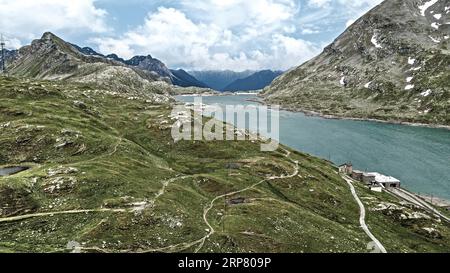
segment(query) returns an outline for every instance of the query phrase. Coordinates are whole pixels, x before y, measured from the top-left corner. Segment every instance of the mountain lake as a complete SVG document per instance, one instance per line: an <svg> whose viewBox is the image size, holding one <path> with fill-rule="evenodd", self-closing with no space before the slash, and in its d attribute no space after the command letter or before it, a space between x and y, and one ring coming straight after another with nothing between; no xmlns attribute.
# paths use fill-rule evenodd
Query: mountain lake
<svg viewBox="0 0 450 273"><path fill-rule="evenodd" d="M328 119L287 111L280 111L280 137L279 141L283 144L303 152L329 160L338 165L347 162L352 162L354 168L363 171L377 172L398 178L405 188L416 193L434 196L450 200L450 130L375 122L338 119ZM255 99L256 95L236 95L232 96L202 96L203 104L224 106L229 105L257 105L259 104L248 100ZM177 96L178 101L186 103L194 103L194 96Z"/></svg>

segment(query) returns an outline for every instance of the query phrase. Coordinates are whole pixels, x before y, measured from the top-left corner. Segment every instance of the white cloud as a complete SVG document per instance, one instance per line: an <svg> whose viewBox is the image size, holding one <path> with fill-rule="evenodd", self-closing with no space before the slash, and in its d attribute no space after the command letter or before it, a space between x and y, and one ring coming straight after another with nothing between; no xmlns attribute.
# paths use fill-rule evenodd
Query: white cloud
<svg viewBox="0 0 450 273"><path fill-rule="evenodd" d="M20 39L33 39L40 35L45 31L55 31L68 32L81 31L98 33L107 31L108 28L105 22L106 11L96 8L94 4L94 0L80 0L72 1L50 0L17 0L13 1L9 0L0 0L0 25L1 31L12 37Z"/></svg>
<svg viewBox="0 0 450 273"><path fill-rule="evenodd" d="M239 71L248 69L255 70L268 68L277 69L287 69L300 64L319 52L319 48L312 43L300 39L287 36L296 30L290 21L282 23L294 14L296 7L292 6L290 1L284 1L280 4L273 1L261 0L264 5L248 6L247 19L239 23L238 27L234 29L234 24L239 21L240 15L233 12L237 21L225 22L220 18L224 13L217 12L213 19L195 22L179 9L159 7L156 12L149 13L143 24L129 31L118 37L98 38L90 40L97 45L101 52L105 54L114 52L128 59L137 54L146 54L150 53L164 62L169 66L175 68L179 67L201 69L230 69ZM212 4L211 9L219 9L225 11L235 8L235 2L243 3L247 1L235 0L223 1L209 0ZM292 7L291 12L281 7ZM196 10L204 8L200 5L195 7ZM269 12L271 8L275 9L274 13ZM193 18L196 14L189 13Z"/></svg>
<svg viewBox="0 0 450 273"><path fill-rule="evenodd" d="M317 7L322 7L320 8L327 6L331 3L331 0L309 0L308 3L310 6Z"/></svg>
<svg viewBox="0 0 450 273"><path fill-rule="evenodd" d="M384 0L360 0L356 1L348 0L337 0L343 5L344 5L348 6L351 11L350 16L346 23L346 27L348 27L354 23L358 18L362 16L375 6L381 3Z"/></svg>
<svg viewBox="0 0 450 273"><path fill-rule="evenodd" d="M382 2L384 0L360 0L354 1L356 0L308 0L308 5L321 8L327 7L333 4L340 4L349 7L361 7L368 6L372 7Z"/></svg>
<svg viewBox="0 0 450 273"><path fill-rule="evenodd" d="M265 26L278 25L285 21L293 18L299 10L298 1L290 0L255 0L251 1L247 0L181 0L181 7L185 10L189 10L189 14L196 19L207 20L226 28L237 26L247 26L252 25Z"/></svg>
<svg viewBox="0 0 450 273"><path fill-rule="evenodd" d="M3 36L3 38L5 42L6 46L5 44L6 49L13 50L17 49L23 46L23 45L19 39L15 38L11 38L8 36Z"/></svg>
<svg viewBox="0 0 450 273"><path fill-rule="evenodd" d="M356 20L362 16L375 6L384 1L382 0L357 0L359 1L351 0L307 0L307 6L311 8L317 12L312 12L310 13L322 17L322 24L335 25L337 21L343 22L346 28L353 24ZM313 21L316 20L313 15L306 17ZM323 14L326 14L330 16L329 18L324 18Z"/></svg>
<svg viewBox="0 0 450 273"><path fill-rule="evenodd" d="M313 29L309 28L304 28L301 30L301 34L307 35L312 34L316 34L321 32L318 30Z"/></svg>
<svg viewBox="0 0 450 273"><path fill-rule="evenodd" d="M196 24L186 17L184 13L173 8L160 8L154 13L150 13L146 19L143 25L139 26L133 30L127 32L121 37L117 39L109 38L99 38L92 40L99 45L101 52L116 52L128 58L135 54L139 53L150 52L158 56L162 54L172 61L188 58L187 54L198 54L212 46L217 46L229 43L233 34L212 24Z"/></svg>
<svg viewBox="0 0 450 273"><path fill-rule="evenodd" d="M276 69L287 69L300 64L319 52L322 47L334 37L337 31L341 31L345 23L349 24L382 0L185 0L160 0L156 1L140 0L129 0L126 4L120 0L79 0L73 1L51 0L0 0L0 31L6 33L10 45L16 47L38 37L45 31L51 31L81 46L86 45L86 40L104 54L115 53L125 58L134 56L151 54L173 68L252 70L269 68ZM130 14L121 10L124 5L130 5L145 12L150 11L145 18L138 22L129 19ZM117 33L110 32L107 20L120 29ZM98 8L99 5L108 10L113 18L109 18L105 10Z"/></svg>

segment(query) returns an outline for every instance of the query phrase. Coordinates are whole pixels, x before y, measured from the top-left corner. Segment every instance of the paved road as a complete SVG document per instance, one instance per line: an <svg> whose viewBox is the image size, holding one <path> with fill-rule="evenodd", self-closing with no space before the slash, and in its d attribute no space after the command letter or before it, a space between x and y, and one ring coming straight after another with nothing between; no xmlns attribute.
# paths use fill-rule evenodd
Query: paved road
<svg viewBox="0 0 450 273"><path fill-rule="evenodd" d="M350 187L352 194L354 198L357 202L360 208L360 219L359 219L361 227L364 231L375 244L378 249L382 253L387 253L386 249L385 248L377 238L372 234L367 225L365 221L366 215L366 211L364 206L357 194L355 189L352 183L352 179L346 176L342 176L346 181Z"/></svg>

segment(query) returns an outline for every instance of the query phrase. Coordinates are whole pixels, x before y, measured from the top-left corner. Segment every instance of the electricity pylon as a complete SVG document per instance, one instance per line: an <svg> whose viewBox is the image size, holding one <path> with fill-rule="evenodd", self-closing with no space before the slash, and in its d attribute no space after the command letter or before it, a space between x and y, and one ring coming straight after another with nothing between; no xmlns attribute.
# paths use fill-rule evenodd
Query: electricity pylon
<svg viewBox="0 0 450 273"><path fill-rule="evenodd" d="M6 46L2 33L0 36L0 45L2 61L1 64L1 69L4 74L6 72L5 61L5 44Z"/></svg>

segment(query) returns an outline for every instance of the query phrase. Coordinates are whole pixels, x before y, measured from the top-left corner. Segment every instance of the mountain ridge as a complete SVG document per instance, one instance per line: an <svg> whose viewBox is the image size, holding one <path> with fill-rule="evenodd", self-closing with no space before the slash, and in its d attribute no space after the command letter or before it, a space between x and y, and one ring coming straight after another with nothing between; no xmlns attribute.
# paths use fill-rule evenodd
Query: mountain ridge
<svg viewBox="0 0 450 273"><path fill-rule="evenodd" d="M188 71L188 73L211 88L218 91L223 91L225 87L231 83L236 80L245 78L255 73L255 71L248 70L241 72L237 72L229 70L205 70L201 71Z"/></svg>
<svg viewBox="0 0 450 273"><path fill-rule="evenodd" d="M260 90L266 87L272 83L272 81L283 73L282 71L261 70L245 78L236 80L224 88L223 91L229 91L233 92L240 91L249 91Z"/></svg>
<svg viewBox="0 0 450 273"><path fill-rule="evenodd" d="M450 75L448 67L450 63L449 43L450 25L446 23L449 19L449 10L444 1L396 0L386 0L356 21L318 56L300 66L289 71L278 78L262 92L262 96L267 102L280 104L288 109L298 111L312 111L324 115L334 115L340 117L361 118L449 125L450 115L448 111L450 107L449 92Z"/></svg>
<svg viewBox="0 0 450 273"><path fill-rule="evenodd" d="M117 61L130 66L156 73L162 77L168 78L174 85L182 87L191 87L208 88L207 85L199 81L185 71L181 69L176 70L170 69L161 61L158 59L154 58L150 55L145 56L143 55L138 55L126 60L113 53L106 56L97 52L89 47L84 47L82 48L76 45L72 44L72 45L85 55L98 56Z"/></svg>
<svg viewBox="0 0 450 273"><path fill-rule="evenodd" d="M172 75L172 82L176 85L182 87L193 87L206 88L210 88L208 85L200 81L186 71L182 69L176 69L178 70L171 69L170 71Z"/></svg>
<svg viewBox="0 0 450 273"><path fill-rule="evenodd" d="M170 100L169 91L170 88L168 80L160 77L156 72L151 72L128 66L122 63L94 54L87 55L79 51L79 49L68 43L50 32L42 34L42 38L34 40L31 44L23 47L18 50L16 55L7 62L7 66L8 74L13 76L31 78L45 80L60 80L74 82L81 82L87 84L93 84L112 89L118 92L132 94L141 93L147 96L149 100L162 101L166 101Z"/></svg>

